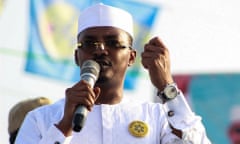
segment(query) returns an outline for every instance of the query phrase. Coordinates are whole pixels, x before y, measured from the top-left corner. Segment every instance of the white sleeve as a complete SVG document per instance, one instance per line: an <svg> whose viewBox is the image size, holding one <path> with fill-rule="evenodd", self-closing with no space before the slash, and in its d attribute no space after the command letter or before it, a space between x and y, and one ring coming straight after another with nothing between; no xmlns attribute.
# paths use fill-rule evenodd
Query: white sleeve
<svg viewBox="0 0 240 144"><path fill-rule="evenodd" d="M205 129L201 121L201 117L200 116L196 116L192 111L183 95L181 91L180 93L175 99L168 101L164 104L163 103L163 108L166 114L168 122L169 122L171 126L177 129L182 131L182 139L177 140L177 142L176 139L172 143L180 144L178 143L190 144L194 143L195 144L209 144L211 143L208 138L206 134Z"/></svg>
<svg viewBox="0 0 240 144"><path fill-rule="evenodd" d="M43 129L44 126L40 125L37 120L38 119L40 119L33 114L35 113L30 112L26 117L17 135L16 142L15 140L15 144L68 144L71 138L72 137L67 137L67 138L56 128L54 124L47 129L48 130Z"/></svg>

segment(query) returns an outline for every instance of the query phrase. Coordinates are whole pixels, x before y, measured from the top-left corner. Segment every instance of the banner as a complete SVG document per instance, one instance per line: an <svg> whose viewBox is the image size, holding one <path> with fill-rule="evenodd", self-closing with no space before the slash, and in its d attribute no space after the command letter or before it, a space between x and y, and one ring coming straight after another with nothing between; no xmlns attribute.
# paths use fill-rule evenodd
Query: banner
<svg viewBox="0 0 240 144"><path fill-rule="evenodd" d="M213 143L218 144L225 144L229 143L230 138L228 136L228 132L231 122L232 116L236 117L238 114L240 124L240 113L235 113L231 115L232 108L236 106L240 106L240 83L239 85L240 78L240 74L199 74L197 75L175 75L174 78L179 87L187 97L188 100L192 108L196 113L202 117L202 120L206 129L208 136ZM240 132L238 127L237 135L240 136Z"/></svg>
<svg viewBox="0 0 240 144"><path fill-rule="evenodd" d="M73 53L75 48L78 16L82 10L97 2L92 0L85 1L79 0L30 0L30 18L28 46L28 50L25 70L30 73L66 82L75 82L80 80L80 70L74 63ZM138 50L142 49L144 43L147 38L159 10L159 8L155 6L143 3L133 1L121 0L116 1L110 0L101 0L102 3L110 5L124 9L130 12L134 16L135 31L134 29L135 39L134 47ZM137 63L127 71L126 79L124 85L124 89L134 89L134 87L140 74L140 63L137 59Z"/></svg>
<svg viewBox="0 0 240 144"><path fill-rule="evenodd" d="M1 15L3 10L4 4L4 0L0 0L0 17Z"/></svg>

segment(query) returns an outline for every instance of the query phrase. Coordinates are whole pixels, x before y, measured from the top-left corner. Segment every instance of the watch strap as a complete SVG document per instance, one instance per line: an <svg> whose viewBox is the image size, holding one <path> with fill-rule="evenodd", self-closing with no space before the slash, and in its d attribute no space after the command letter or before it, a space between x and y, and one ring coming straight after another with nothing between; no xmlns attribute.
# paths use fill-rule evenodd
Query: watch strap
<svg viewBox="0 0 240 144"><path fill-rule="evenodd" d="M172 100L166 96L164 92L164 89L169 86L173 86L176 87L177 91L178 95L179 94L179 90L176 83L170 83L172 84L167 84L162 91L159 91L158 89L157 95L160 99L161 104L162 103L165 103L167 101Z"/></svg>

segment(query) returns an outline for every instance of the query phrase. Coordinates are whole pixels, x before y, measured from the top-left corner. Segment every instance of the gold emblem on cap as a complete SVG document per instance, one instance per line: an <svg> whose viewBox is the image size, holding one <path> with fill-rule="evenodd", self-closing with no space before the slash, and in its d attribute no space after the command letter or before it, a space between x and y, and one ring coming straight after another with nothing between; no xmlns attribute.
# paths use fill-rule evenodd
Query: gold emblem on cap
<svg viewBox="0 0 240 144"><path fill-rule="evenodd" d="M136 137L143 137L147 135L148 131L148 126L145 122L141 121L134 121L130 123L128 129L131 135L135 136Z"/></svg>

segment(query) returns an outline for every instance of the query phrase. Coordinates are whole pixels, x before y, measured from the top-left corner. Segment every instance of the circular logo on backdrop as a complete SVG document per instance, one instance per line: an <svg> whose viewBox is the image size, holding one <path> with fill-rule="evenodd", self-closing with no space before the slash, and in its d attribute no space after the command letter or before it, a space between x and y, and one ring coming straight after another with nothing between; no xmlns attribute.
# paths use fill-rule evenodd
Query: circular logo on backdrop
<svg viewBox="0 0 240 144"><path fill-rule="evenodd" d="M42 42L42 43L46 49L46 50L50 57L56 60L65 60L71 58L73 54L73 49L76 44L77 25L78 15L77 10L72 6L68 4L64 3L55 3L49 6L48 6L46 10L42 12L39 18L38 28Z"/></svg>

